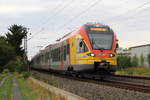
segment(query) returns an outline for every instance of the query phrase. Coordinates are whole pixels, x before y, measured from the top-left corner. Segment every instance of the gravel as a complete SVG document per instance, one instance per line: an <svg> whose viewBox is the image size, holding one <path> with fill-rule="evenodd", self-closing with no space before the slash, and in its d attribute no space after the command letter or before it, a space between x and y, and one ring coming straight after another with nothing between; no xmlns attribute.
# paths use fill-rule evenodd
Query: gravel
<svg viewBox="0 0 150 100"><path fill-rule="evenodd" d="M150 100L150 94L138 92L129 90L123 89L112 87L102 85L91 83L78 81L64 78L59 77L52 75L45 74L41 73L38 73L38 77L39 75L43 80L43 78L49 81L48 82L48 83L64 90L68 91L85 98L89 100Z"/></svg>

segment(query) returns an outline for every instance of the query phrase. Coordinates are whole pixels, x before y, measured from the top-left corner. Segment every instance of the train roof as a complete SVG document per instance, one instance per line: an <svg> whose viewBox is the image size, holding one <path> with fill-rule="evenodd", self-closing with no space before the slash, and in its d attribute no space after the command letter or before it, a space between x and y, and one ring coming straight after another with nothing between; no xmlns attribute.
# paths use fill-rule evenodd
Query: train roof
<svg viewBox="0 0 150 100"><path fill-rule="evenodd" d="M86 27L84 28L97 27L104 27L102 28L106 27L110 29L111 28L107 25L106 25L99 23L89 23L85 24L77 29L68 33L61 38L60 38L55 41L59 42L63 41L77 33L77 30L78 32L81 28Z"/></svg>
<svg viewBox="0 0 150 100"><path fill-rule="evenodd" d="M107 25L106 25L99 23L87 23L83 25L75 30L68 33L61 38L57 39L56 42L57 43L50 44L46 46L43 50L39 50L41 51L37 53L33 58L39 55L43 52L50 47L54 45L56 45L63 41L68 39L70 37L76 34L78 34L78 30L79 31L83 28L87 29L88 28L95 27L99 27L103 28L106 27L110 29L111 31L111 28Z"/></svg>

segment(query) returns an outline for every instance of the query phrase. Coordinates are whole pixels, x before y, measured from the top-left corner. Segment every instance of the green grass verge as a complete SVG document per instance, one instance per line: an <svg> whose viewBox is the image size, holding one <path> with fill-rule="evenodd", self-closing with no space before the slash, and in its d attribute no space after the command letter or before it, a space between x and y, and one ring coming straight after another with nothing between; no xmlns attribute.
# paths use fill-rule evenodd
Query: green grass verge
<svg viewBox="0 0 150 100"><path fill-rule="evenodd" d="M28 83L27 80L26 80L23 78L17 78L17 82L19 86L22 96L23 100L36 100L36 99L38 95L38 94L34 92L32 88L30 88Z"/></svg>
<svg viewBox="0 0 150 100"><path fill-rule="evenodd" d="M118 70L116 73L118 75L126 75L139 76L143 76L150 77L150 68L142 67L129 67L131 68L126 68Z"/></svg>
<svg viewBox="0 0 150 100"><path fill-rule="evenodd" d="M9 74L5 73L1 73L0 76L0 81L6 76Z"/></svg>
<svg viewBox="0 0 150 100"><path fill-rule="evenodd" d="M0 88L0 100L12 100L13 99L13 95L12 91L13 89L12 88L13 84L12 80L12 76L10 76L9 78L8 76L8 80L7 78L4 83Z"/></svg>
<svg viewBox="0 0 150 100"><path fill-rule="evenodd" d="M64 97L59 96L61 97L58 97L54 94L50 92L46 89L35 83L34 83L29 79L25 79L21 77L17 77L17 82L19 86L22 96L23 100L66 100L62 98Z"/></svg>

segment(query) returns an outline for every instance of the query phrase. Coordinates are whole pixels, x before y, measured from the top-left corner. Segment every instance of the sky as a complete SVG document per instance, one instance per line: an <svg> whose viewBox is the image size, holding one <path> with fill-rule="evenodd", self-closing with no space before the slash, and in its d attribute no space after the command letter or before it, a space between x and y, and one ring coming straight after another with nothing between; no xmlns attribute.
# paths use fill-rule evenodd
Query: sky
<svg viewBox="0 0 150 100"><path fill-rule="evenodd" d="M22 25L29 28L28 41L28 57L31 58L43 48L49 44L53 44L56 40L69 32L74 30L88 22L97 22L105 24L110 26L114 31L117 35L119 42L120 47L126 48L139 45L146 44L150 44L150 1L148 0L0 0L0 35L5 35L10 25L15 24Z"/></svg>

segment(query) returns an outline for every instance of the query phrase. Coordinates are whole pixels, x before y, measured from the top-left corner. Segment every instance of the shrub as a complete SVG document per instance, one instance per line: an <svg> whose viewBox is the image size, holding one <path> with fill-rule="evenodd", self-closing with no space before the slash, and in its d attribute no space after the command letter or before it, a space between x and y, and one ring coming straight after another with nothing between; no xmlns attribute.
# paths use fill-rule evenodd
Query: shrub
<svg viewBox="0 0 150 100"><path fill-rule="evenodd" d="M3 73L9 73L9 69L5 69L4 68Z"/></svg>
<svg viewBox="0 0 150 100"><path fill-rule="evenodd" d="M21 57L16 57L15 60L12 60L7 63L4 67L5 69L9 69L11 73L12 72L17 72L22 73L20 72L25 71L25 63L24 65L23 61Z"/></svg>
<svg viewBox="0 0 150 100"><path fill-rule="evenodd" d="M9 69L10 72L14 72L15 71L16 63L16 62L12 60L8 62L4 67L5 69Z"/></svg>
<svg viewBox="0 0 150 100"><path fill-rule="evenodd" d="M132 65L133 67L137 67L139 64L139 60L137 56L135 55L136 56L132 57Z"/></svg>
<svg viewBox="0 0 150 100"><path fill-rule="evenodd" d="M150 67L150 54L147 55L147 60Z"/></svg>
<svg viewBox="0 0 150 100"><path fill-rule="evenodd" d="M141 66L144 66L144 63L145 59L142 53L140 57L140 62Z"/></svg>
<svg viewBox="0 0 150 100"><path fill-rule="evenodd" d="M117 65L122 68L129 67L133 66L132 65L131 61L131 57L129 56L123 55L119 55L117 58Z"/></svg>
<svg viewBox="0 0 150 100"><path fill-rule="evenodd" d="M29 73L31 72L23 72L22 74L24 79L25 79L29 78L31 74Z"/></svg>

